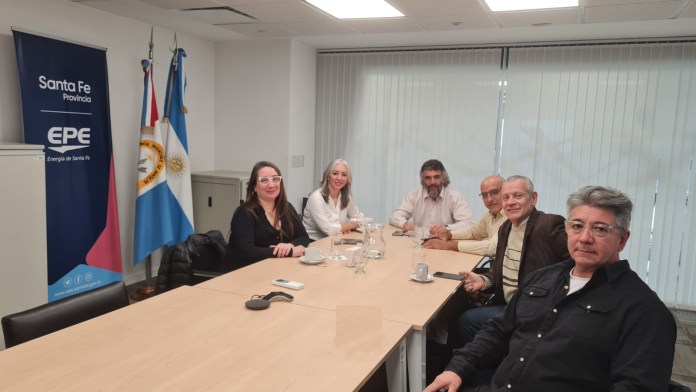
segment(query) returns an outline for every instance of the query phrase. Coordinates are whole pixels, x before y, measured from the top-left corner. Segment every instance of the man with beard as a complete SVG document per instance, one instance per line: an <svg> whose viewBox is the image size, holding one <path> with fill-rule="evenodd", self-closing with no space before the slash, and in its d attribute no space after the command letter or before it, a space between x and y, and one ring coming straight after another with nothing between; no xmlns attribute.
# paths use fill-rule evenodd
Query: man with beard
<svg viewBox="0 0 696 392"><path fill-rule="evenodd" d="M411 190L403 200L398 208L391 213L390 224L408 231L415 230L416 226L429 228L434 225L444 225L450 230L464 228L473 225L472 214L462 194L449 188L450 181L446 170L440 160L430 159L423 164L420 171L421 187Z"/></svg>

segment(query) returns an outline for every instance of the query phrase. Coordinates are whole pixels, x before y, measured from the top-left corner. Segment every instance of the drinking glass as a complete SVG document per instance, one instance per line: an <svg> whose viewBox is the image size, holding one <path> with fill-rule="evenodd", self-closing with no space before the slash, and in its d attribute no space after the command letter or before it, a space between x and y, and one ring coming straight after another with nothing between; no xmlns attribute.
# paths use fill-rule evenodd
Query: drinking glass
<svg viewBox="0 0 696 392"><path fill-rule="evenodd" d="M411 273L415 275L417 273L416 269L416 265L419 263L426 263L426 254L424 253L417 252L413 254L412 263Z"/></svg>
<svg viewBox="0 0 696 392"><path fill-rule="evenodd" d="M429 238L429 228L427 227L416 227L410 237L414 243L414 249L418 250L422 248L421 247L423 240Z"/></svg>
<svg viewBox="0 0 696 392"><path fill-rule="evenodd" d="M410 237L414 245L414 251L421 249L421 241L422 243L421 237L418 233L417 227L412 231L407 232L409 237Z"/></svg>
<svg viewBox="0 0 696 392"><path fill-rule="evenodd" d="M356 251L354 255L355 265L355 271L353 271L357 274L366 274L365 269L367 262L367 257L362 253L364 252Z"/></svg>
<svg viewBox="0 0 696 392"><path fill-rule="evenodd" d="M421 245L423 241L428 239L430 236L429 227L418 227L417 230L418 236L419 236L421 240Z"/></svg>
<svg viewBox="0 0 696 392"><path fill-rule="evenodd" d="M335 260L341 260L340 250L336 242L340 241L341 237L341 229L340 225L332 225L329 229L329 233L331 244L331 255L328 259Z"/></svg>

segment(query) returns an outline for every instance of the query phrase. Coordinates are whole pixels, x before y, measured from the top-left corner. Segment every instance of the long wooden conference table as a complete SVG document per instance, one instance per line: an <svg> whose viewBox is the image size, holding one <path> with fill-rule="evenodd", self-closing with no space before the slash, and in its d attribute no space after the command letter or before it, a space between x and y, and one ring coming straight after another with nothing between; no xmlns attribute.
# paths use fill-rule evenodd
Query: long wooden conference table
<svg viewBox="0 0 696 392"><path fill-rule="evenodd" d="M411 280L414 245L409 237L397 237L390 235L398 229L392 226L385 226L383 236L387 246L384 259L368 261L365 275L357 275L353 268L348 268L345 261L330 261L316 265L303 264L294 259L269 259L202 283L197 287L251 296L279 289L270 282L276 278L302 282L306 287L298 291L288 290L295 298L294 303L335 311L338 305L370 305L382 307L382 319L405 323L413 326L406 343L409 390L421 392L425 385L425 361L426 327L452 295L460 283L454 280L434 278L432 282L422 283ZM455 272L472 269L482 256L442 250L422 249L417 252L425 254L431 275L434 271ZM390 371L397 371L395 376L390 376L390 389L403 391L400 368L392 364ZM320 248L326 256L330 254L331 238L325 238L310 245ZM344 238L360 238L361 233L352 233Z"/></svg>
<svg viewBox="0 0 696 392"><path fill-rule="evenodd" d="M360 388L385 360L390 370L390 390L406 390L405 369L408 365L409 389L417 392L425 387L425 338L428 325L460 284L456 281L436 278L427 284L410 280L413 244L408 237L391 237L392 227L385 227L386 253L384 259L368 261L365 275L356 274L341 261L328 261L318 265L306 265L294 258L265 260L192 287L185 286L77 325L0 352L0 390L19 391L52 389L78 391L106 390L206 390L304 391L313 390L352 391ZM456 252L424 249L430 271L454 272L472 268L481 257ZM269 309L258 311L247 310L243 304L253 295L263 295L273 291L284 291L294 296L294 302L272 302ZM345 327L345 310L363 308L378 314L379 322ZM275 277L302 282L305 289L295 291L271 285ZM311 244L329 254L330 242L328 238ZM346 238L360 238L360 233L353 233Z"/></svg>

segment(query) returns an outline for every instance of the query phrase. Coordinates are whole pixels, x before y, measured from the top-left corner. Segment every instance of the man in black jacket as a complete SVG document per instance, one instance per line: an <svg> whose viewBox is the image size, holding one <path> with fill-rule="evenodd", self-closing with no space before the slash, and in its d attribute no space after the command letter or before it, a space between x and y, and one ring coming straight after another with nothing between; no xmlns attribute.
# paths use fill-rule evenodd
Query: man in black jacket
<svg viewBox="0 0 696 392"><path fill-rule="evenodd" d="M456 319L448 333L448 347L459 348L470 342L488 319L500 313L529 273L537 269L568 258L567 241L563 216L543 213L535 208L538 196L530 179L523 176L510 176L504 182L501 190L503 207L508 219L499 229L495 260L489 272L481 275L468 271L459 272L465 276L463 286L468 293L475 294L482 290L494 292L494 298L489 306L467 309Z"/></svg>
<svg viewBox="0 0 696 392"><path fill-rule="evenodd" d="M572 259L532 272L503 312L488 322L471 343L459 350L445 370L424 391L431 392L444 388L451 392L459 390L463 380L468 380L480 369L499 364L490 384L464 388L463 391L479 391L502 390L539 392L552 391L576 392L595 391L667 391L671 374L676 336L676 324L670 312L657 296L618 255L628 242L632 203L626 195L615 189L593 186L587 186L570 195L567 202L568 220L566 227L568 237L567 246Z"/></svg>

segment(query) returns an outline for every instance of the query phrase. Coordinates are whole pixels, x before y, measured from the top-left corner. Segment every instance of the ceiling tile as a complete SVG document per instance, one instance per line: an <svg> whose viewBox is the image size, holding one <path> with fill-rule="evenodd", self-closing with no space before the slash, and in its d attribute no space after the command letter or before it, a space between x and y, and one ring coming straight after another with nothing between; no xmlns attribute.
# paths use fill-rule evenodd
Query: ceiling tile
<svg viewBox="0 0 696 392"><path fill-rule="evenodd" d="M598 23L651 20L670 19L681 10L682 5L682 1L667 1L661 2L638 4L633 4L609 6L586 7L584 13L584 21L587 23Z"/></svg>
<svg viewBox="0 0 696 392"><path fill-rule="evenodd" d="M281 28L276 25L268 23L244 23L240 24L230 24L216 25L219 27L243 34L250 37L291 37L297 35L289 31Z"/></svg>
<svg viewBox="0 0 696 392"><path fill-rule="evenodd" d="M253 16L260 21L272 23L307 22L318 21L330 21L335 19L302 2L266 4L252 5L242 5L234 6L234 8Z"/></svg>
<svg viewBox="0 0 696 392"><path fill-rule="evenodd" d="M230 6L234 7L242 5L250 5L269 4L292 3L298 3L302 0L212 0L223 5Z"/></svg>
<svg viewBox="0 0 696 392"><path fill-rule="evenodd" d="M499 12L493 14L493 18L497 20L502 27L513 27L530 26L550 24L554 25L569 24L581 24L581 10L577 8L555 9L551 10L533 11Z"/></svg>
<svg viewBox="0 0 696 392"><path fill-rule="evenodd" d="M302 36L323 35L332 35L353 34L358 33L358 31L352 30L336 21L324 21L322 22L314 22L288 23L278 24L278 26Z"/></svg>
<svg viewBox="0 0 696 392"><path fill-rule="evenodd" d="M255 22L255 20L244 15L236 12L230 9L207 9L203 10L178 11L181 13L186 15L206 22L210 24L218 24L241 23Z"/></svg>
<svg viewBox="0 0 696 392"><path fill-rule="evenodd" d="M696 0L692 0L690 5L687 8L680 16L680 18L696 18Z"/></svg>
<svg viewBox="0 0 696 392"><path fill-rule="evenodd" d="M483 15L489 12L478 0L390 0L389 3L396 8L409 17L422 17L426 16L431 17L453 15Z"/></svg>
<svg viewBox="0 0 696 392"><path fill-rule="evenodd" d="M452 15L454 16L426 17L422 17L418 18L418 24L430 31L464 30L482 28L495 28L499 27L494 20L493 20L487 15L475 17L470 15L462 16Z"/></svg>
<svg viewBox="0 0 696 392"><path fill-rule="evenodd" d="M140 0L143 2L160 8L167 9L178 9L197 8L201 8L218 7L221 5L212 0Z"/></svg>
<svg viewBox="0 0 696 392"><path fill-rule="evenodd" d="M407 18L390 18L388 19L353 19L341 20L340 23L345 26L356 31L366 34L395 33L424 31L426 30Z"/></svg>
<svg viewBox="0 0 696 392"><path fill-rule="evenodd" d="M610 6L614 5L637 4L654 3L665 2L669 2L674 0L586 0L582 3L585 7L598 6ZM679 0L683 2L687 2L690 0Z"/></svg>

